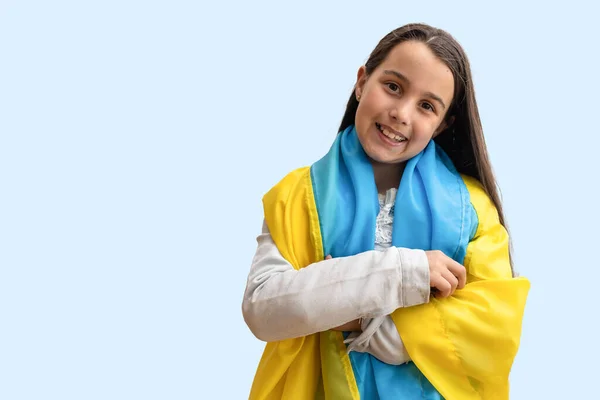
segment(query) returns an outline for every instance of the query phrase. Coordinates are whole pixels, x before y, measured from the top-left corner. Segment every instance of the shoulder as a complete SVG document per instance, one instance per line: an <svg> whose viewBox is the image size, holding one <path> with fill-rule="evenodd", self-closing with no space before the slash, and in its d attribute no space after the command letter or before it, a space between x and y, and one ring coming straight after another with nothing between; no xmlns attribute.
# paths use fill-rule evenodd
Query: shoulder
<svg viewBox="0 0 600 400"><path fill-rule="evenodd" d="M266 224L274 241L284 258L295 266L305 266L317 260L323 260L322 241L320 235L319 219L313 193L309 167L303 167L289 173L267 192L263 198L263 208ZM295 248L302 249L300 253L293 252Z"/></svg>
<svg viewBox="0 0 600 400"><path fill-rule="evenodd" d="M299 188L303 188L306 184L310 184L310 167L302 167L294 170L286 175L267 192L263 198L263 200L268 202L279 201L289 198L293 194L297 193Z"/></svg>
<svg viewBox="0 0 600 400"><path fill-rule="evenodd" d="M481 183L477 179L462 175L463 180L469 192L472 209L472 236L465 255L464 264L468 269L471 281L484 279L509 278L513 276L510 258L510 242L507 230L500 221L497 209Z"/></svg>
<svg viewBox="0 0 600 400"><path fill-rule="evenodd" d="M470 176L460 174L469 194L470 200L473 210L474 223L473 236L477 236L475 231L479 232L484 231L500 223L497 209L492 200L484 188L480 181Z"/></svg>
<svg viewBox="0 0 600 400"><path fill-rule="evenodd" d="M469 193L471 203L476 209L480 209L490 207L494 207L491 199L485 190L483 186L480 181L472 177L467 175L461 174L464 183Z"/></svg>
<svg viewBox="0 0 600 400"><path fill-rule="evenodd" d="M492 200L479 180L469 176L460 174L469 193L471 203L478 215L482 214L494 214L498 219L498 212Z"/></svg>

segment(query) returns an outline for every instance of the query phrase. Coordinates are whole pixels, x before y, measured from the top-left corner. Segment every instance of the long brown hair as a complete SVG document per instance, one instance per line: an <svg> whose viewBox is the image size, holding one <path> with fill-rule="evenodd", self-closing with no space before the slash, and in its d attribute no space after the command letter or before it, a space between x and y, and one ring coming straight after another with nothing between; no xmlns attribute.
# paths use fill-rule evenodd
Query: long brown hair
<svg viewBox="0 0 600 400"><path fill-rule="evenodd" d="M505 220L496 180L490 162L484 137L478 109L469 61L464 51L458 42L448 32L423 24L409 24L396 29L385 36L371 53L365 65L366 75L370 76L396 45L408 40L419 41L427 45L434 54L451 69L454 79L455 93L447 114L446 119L454 117L453 121L446 130L440 133L434 140L449 156L459 173L476 178L482 185L498 211L500 223L508 230ZM354 124L358 104L354 89L348 101L345 113L340 126L339 132L343 131L349 126ZM509 236L509 254L512 271L512 244Z"/></svg>

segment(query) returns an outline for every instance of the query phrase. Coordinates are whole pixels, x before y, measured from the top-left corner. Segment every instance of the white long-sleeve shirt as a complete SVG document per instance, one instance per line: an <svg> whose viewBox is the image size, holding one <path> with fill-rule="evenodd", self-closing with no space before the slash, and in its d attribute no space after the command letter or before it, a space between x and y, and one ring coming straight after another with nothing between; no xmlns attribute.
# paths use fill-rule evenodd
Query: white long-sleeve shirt
<svg viewBox="0 0 600 400"><path fill-rule="evenodd" d="M251 266L242 308L246 323L257 338L266 341L274 341L303 336L331 329L358 318L363 318L362 332L350 335L349 351L367 352L384 362L397 365L410 360L395 326L389 314L398 308L412 306L428 302L430 293L429 267L425 251L391 247L391 229L393 221L393 207L396 191L392 189L384 196L380 196L380 212L377 218L375 250L369 251L352 256L320 261L298 271L281 255L270 234L266 223L257 239L258 247Z"/></svg>

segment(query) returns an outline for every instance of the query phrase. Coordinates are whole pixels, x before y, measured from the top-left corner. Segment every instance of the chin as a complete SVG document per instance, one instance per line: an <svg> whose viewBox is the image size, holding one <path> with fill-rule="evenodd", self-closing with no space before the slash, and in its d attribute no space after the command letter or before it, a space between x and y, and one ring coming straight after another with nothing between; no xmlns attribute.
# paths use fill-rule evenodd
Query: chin
<svg viewBox="0 0 600 400"><path fill-rule="evenodd" d="M391 156L388 154L382 154L378 152L367 152L367 155L370 160L381 164L396 164L402 162L403 162L403 158L396 156Z"/></svg>
<svg viewBox="0 0 600 400"><path fill-rule="evenodd" d="M390 159L386 160L376 161L377 162L380 164L385 164L392 165L401 164L405 162L407 160L399 159Z"/></svg>

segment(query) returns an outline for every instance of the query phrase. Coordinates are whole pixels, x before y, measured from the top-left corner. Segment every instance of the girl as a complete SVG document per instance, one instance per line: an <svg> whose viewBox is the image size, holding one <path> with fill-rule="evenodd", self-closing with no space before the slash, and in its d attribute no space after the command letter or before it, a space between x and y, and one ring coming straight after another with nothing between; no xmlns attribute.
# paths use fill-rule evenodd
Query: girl
<svg viewBox="0 0 600 400"><path fill-rule="evenodd" d="M519 345L522 317L529 286L527 279L513 277L507 230L482 131L468 60L461 46L445 31L420 24L411 24L394 30L381 40L359 72L335 141L328 153L311 166L291 172L265 195L263 200L265 219L243 299L243 315L254 336L268 342L251 390L250 399L508 399L508 376Z"/></svg>

